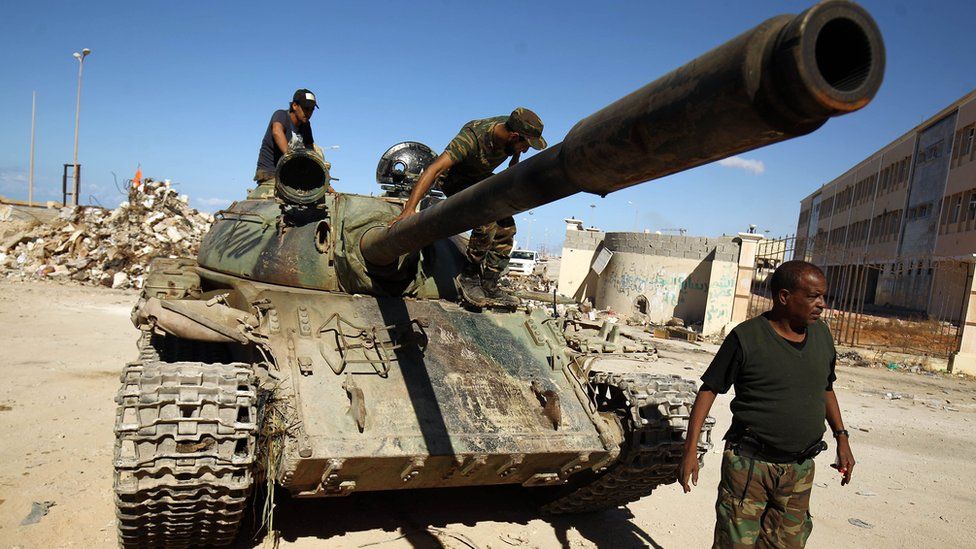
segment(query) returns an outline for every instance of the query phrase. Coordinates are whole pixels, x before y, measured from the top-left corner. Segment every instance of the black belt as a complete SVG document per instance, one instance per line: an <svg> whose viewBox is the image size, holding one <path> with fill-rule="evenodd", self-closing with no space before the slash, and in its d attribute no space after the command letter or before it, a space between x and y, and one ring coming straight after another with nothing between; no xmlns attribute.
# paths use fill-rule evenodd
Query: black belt
<svg viewBox="0 0 976 549"><path fill-rule="evenodd" d="M736 455L768 462L781 464L786 463L799 463L807 459L812 459L827 448L827 444L821 439L807 448L799 452L784 451L764 443L749 434L743 434L736 440L730 442L731 448Z"/></svg>

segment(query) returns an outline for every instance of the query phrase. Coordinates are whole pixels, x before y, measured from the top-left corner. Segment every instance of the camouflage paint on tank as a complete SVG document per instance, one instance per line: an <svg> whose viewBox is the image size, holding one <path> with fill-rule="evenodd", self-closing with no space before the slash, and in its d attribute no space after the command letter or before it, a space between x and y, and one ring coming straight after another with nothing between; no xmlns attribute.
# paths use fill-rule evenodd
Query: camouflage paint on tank
<svg viewBox="0 0 976 549"><path fill-rule="evenodd" d="M374 226L386 224L400 212L400 205L383 198L340 194L328 194L321 208L293 223L285 223L280 202L270 200L248 200L236 202L216 215L214 225L201 244L198 261L203 268L253 281L299 288L385 295L402 295L433 299L453 299L457 296L452 280L459 270L463 245L457 238L438 241L407 259L409 274L402 282L377 279L371 276L358 251L358 243L362 233Z"/></svg>
<svg viewBox="0 0 976 549"><path fill-rule="evenodd" d="M293 382L297 446L279 473L279 482L301 497L326 495L321 482L331 460L343 460L339 480L355 482L355 491L525 482L540 474L558 474L563 467L607 461L611 453L594 427L596 413L577 394L580 385L558 327L541 309L528 313L472 313L449 301L342 295L274 287L201 272L205 278L224 285L230 282L248 301L266 303L264 322L256 331L264 338L283 377ZM560 420L556 429L533 388L533 382L559 396ZM385 341L402 345L377 366L359 362L342 365L343 361L380 357L368 349L382 347ZM403 469L415 461L423 461L422 473L403 481ZM350 395L357 389L364 416L358 421Z"/></svg>

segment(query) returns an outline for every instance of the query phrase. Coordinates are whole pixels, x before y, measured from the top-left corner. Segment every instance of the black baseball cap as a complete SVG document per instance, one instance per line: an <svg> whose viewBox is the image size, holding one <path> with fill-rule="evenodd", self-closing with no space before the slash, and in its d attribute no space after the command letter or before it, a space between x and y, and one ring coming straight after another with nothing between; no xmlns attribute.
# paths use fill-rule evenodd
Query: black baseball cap
<svg viewBox="0 0 976 549"><path fill-rule="evenodd" d="M297 90L294 95L292 101L300 106L304 111L309 112L318 107L315 95L310 90L302 88Z"/></svg>

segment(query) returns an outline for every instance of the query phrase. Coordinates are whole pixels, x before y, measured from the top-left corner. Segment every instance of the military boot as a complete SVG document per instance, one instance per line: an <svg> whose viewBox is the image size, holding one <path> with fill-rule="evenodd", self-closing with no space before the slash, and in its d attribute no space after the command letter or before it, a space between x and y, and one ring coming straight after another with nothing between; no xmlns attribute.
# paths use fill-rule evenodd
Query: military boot
<svg viewBox="0 0 976 549"><path fill-rule="evenodd" d="M482 276L481 287L484 295L489 305L500 307L513 308L520 304L520 300L499 287L498 282L500 274L488 271L485 271Z"/></svg>
<svg viewBox="0 0 976 549"><path fill-rule="evenodd" d="M466 261L461 273L455 278L455 285L460 296L469 303L477 307L484 307L487 303L487 299L483 290L479 266L470 262Z"/></svg>

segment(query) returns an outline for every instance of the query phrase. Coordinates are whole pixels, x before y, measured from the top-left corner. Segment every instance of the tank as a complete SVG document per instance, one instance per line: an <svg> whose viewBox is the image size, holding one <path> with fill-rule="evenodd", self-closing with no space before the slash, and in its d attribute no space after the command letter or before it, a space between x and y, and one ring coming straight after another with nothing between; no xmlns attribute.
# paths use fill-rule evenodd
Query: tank
<svg viewBox="0 0 976 549"><path fill-rule="evenodd" d="M870 15L854 4L829 0L798 14L775 17L579 121L559 143L445 200L435 196L421 212L389 228L418 172L434 155L417 142L393 147L382 156L377 176L389 192L377 197L332 192L328 166L316 155L293 150L277 166L275 199L239 201L217 214L196 258L155 259L131 318L141 331L138 360L124 366L117 401L114 485L120 544L126 547L230 544L257 485L271 498L278 486L298 498L343 497L357 492L507 484L523 485L548 513L576 513L616 507L649 495L658 486L674 482L697 384L656 370L654 346L620 326L595 324L580 316L554 314L555 307L523 305L514 311L474 310L459 303L453 281L463 262L464 230L582 192L603 195L731 155L808 133L832 117L859 109L870 101L881 83L885 60L881 36ZM705 425L698 457L709 449L711 423ZM259 513L274 507L258 501Z"/></svg>

